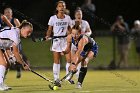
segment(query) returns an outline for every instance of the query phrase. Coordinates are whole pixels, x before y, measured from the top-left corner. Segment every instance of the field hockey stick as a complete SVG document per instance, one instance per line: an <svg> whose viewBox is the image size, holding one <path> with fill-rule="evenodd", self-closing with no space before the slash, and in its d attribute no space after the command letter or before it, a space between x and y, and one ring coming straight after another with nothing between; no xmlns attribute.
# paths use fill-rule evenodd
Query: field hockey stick
<svg viewBox="0 0 140 93"><path fill-rule="evenodd" d="M49 83L49 87L51 90L55 90L52 88L55 86L61 86L62 82L69 76L73 75L73 71L71 71L61 79L54 82L54 85L50 85Z"/></svg>
<svg viewBox="0 0 140 93"><path fill-rule="evenodd" d="M32 41L35 42L39 42L46 41L46 39L45 37L36 38L32 36ZM47 39L47 40L51 40L52 38L51 37Z"/></svg>
<svg viewBox="0 0 140 93"><path fill-rule="evenodd" d="M58 38L62 38L67 37L66 35L64 36L58 36L48 37L46 40L46 37L41 37L37 38L33 36L30 37L32 37L32 41L35 42L40 42L48 40L50 40Z"/></svg>
<svg viewBox="0 0 140 93"><path fill-rule="evenodd" d="M51 80L45 77L31 69L30 70L30 71L43 79L53 84L54 82Z"/></svg>

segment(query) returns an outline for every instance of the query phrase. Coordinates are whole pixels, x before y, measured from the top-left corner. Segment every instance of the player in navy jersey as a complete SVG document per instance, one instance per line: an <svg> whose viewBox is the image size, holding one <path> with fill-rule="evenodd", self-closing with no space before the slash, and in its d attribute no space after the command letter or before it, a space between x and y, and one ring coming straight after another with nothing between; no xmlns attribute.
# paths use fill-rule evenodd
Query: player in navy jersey
<svg viewBox="0 0 140 93"><path fill-rule="evenodd" d="M81 34L83 34L84 36L84 34L88 36L90 36L92 33L89 23L85 20L81 19L83 18L83 14L81 9L82 8L78 7L77 8L75 11L75 18L76 19L72 20L72 26L74 26L77 22L80 26L81 28ZM77 50L76 46L73 44L72 43L71 52L71 58L73 58L73 53L74 55ZM77 68L78 72L77 70L76 77L78 78L79 77L80 67L81 69L81 64L79 64ZM70 64L70 63L69 62L69 64ZM67 69L68 71L68 68Z"/></svg>
<svg viewBox="0 0 140 93"><path fill-rule="evenodd" d="M71 45L74 44L77 48L77 50L72 59L72 62L69 68L69 70L71 70L75 72L79 63L81 62L81 66L79 75L77 84L77 88L82 88L82 84L87 72L87 65L89 61L90 60L96 57L98 51L98 47L96 41L95 43L94 39L86 35L82 34L81 33L81 28L79 24L75 24L72 29L72 33L71 34L67 36L67 47L65 51L63 51L64 54L69 53L69 52L71 49Z"/></svg>
<svg viewBox="0 0 140 93"><path fill-rule="evenodd" d="M5 15L1 14L0 15L0 30L3 29L3 23L7 24L9 27L13 27L13 26L10 22Z"/></svg>

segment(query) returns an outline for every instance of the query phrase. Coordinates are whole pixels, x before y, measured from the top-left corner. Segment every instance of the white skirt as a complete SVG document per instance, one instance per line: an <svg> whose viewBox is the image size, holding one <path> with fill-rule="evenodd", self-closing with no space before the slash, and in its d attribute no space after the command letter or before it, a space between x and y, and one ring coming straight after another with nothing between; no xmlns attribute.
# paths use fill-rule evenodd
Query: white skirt
<svg viewBox="0 0 140 93"><path fill-rule="evenodd" d="M67 44L66 37L62 37L64 38L56 38L52 40L52 44L51 51L60 52L65 51L65 50L67 46Z"/></svg>
<svg viewBox="0 0 140 93"><path fill-rule="evenodd" d="M0 38L0 49L4 49L12 47L12 46L14 42L11 40L7 38Z"/></svg>

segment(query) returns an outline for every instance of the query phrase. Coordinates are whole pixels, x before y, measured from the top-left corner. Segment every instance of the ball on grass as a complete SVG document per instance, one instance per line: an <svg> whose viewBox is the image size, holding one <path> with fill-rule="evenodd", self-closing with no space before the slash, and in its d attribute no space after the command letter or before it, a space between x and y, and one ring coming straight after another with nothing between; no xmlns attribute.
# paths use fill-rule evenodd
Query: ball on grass
<svg viewBox="0 0 140 93"><path fill-rule="evenodd" d="M58 88L58 86L53 86L53 90L57 90Z"/></svg>

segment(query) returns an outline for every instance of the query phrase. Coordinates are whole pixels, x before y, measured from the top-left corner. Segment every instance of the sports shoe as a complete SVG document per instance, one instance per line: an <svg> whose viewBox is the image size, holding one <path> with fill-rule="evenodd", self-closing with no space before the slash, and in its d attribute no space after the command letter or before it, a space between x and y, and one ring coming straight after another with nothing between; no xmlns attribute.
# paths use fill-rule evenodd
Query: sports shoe
<svg viewBox="0 0 140 93"><path fill-rule="evenodd" d="M59 87L61 87L60 80L58 79L54 81L54 84Z"/></svg>
<svg viewBox="0 0 140 93"><path fill-rule="evenodd" d="M70 79L67 81L71 84L75 84L74 80Z"/></svg>
<svg viewBox="0 0 140 93"><path fill-rule="evenodd" d="M17 74L16 78L21 78L21 72L17 72Z"/></svg>
<svg viewBox="0 0 140 93"><path fill-rule="evenodd" d="M79 89L83 88L82 87L82 84L79 82L77 82L76 88Z"/></svg>
<svg viewBox="0 0 140 93"><path fill-rule="evenodd" d="M3 91L7 91L8 90L4 85L3 83L0 83L0 90Z"/></svg>
<svg viewBox="0 0 140 93"><path fill-rule="evenodd" d="M8 90L12 90L13 89L5 84L2 85Z"/></svg>

